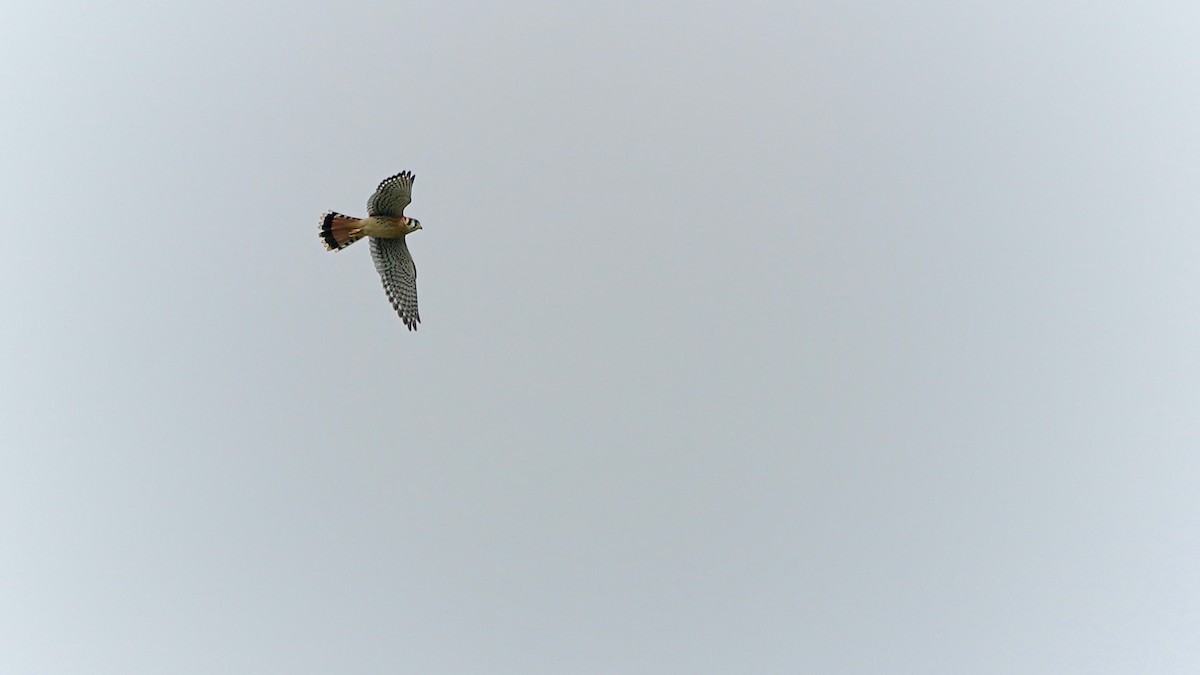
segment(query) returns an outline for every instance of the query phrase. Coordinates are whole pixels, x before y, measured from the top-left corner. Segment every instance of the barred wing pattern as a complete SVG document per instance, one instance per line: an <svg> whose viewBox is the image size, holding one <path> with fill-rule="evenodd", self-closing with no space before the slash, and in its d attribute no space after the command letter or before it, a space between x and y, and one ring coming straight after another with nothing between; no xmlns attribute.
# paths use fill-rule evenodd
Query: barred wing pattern
<svg viewBox="0 0 1200 675"><path fill-rule="evenodd" d="M372 257L386 293L392 305L409 330L416 330L419 319L416 285L416 270L404 238L383 238L371 237L370 242Z"/></svg>
<svg viewBox="0 0 1200 675"><path fill-rule="evenodd" d="M405 171L385 179L380 183L376 191L368 201L367 207L369 216L380 216L401 217L406 206L410 205L412 184L415 177L410 171Z"/></svg>

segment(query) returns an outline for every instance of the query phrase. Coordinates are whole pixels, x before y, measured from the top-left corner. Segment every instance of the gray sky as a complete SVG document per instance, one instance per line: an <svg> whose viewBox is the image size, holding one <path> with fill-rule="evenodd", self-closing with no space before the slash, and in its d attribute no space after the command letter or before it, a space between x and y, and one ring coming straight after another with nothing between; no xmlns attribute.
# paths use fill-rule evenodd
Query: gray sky
<svg viewBox="0 0 1200 675"><path fill-rule="evenodd" d="M0 572L0 671L7 674L422 673L1193 673L1200 669L1200 422L1199 220L1200 12L1193 3L941 2L879 3L335 3L217 2L200 3L13 3L0 24L3 201L10 238L0 255ZM328 208L358 215L379 180L406 168L418 174L410 213L425 225L412 239L424 325L410 335L389 307L364 244L330 255L317 240L317 217Z"/></svg>

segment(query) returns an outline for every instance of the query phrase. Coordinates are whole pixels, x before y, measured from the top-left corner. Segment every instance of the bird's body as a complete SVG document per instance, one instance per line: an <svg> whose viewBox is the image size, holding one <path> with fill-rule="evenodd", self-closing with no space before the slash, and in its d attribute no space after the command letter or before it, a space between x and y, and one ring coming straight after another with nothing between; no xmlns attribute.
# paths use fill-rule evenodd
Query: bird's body
<svg viewBox="0 0 1200 675"><path fill-rule="evenodd" d="M360 221L360 228L363 234L370 237L389 238L397 238L405 236L409 233L410 219L405 217L370 216Z"/></svg>
<svg viewBox="0 0 1200 675"><path fill-rule="evenodd" d="M372 257L389 300L409 330L415 330L420 321L415 283L416 270L405 240L406 236L422 228L419 221L404 215L404 209L411 201L411 187L414 177L412 173L406 171L383 180L368 202L368 218L357 218L334 212L327 212L321 218L320 235L328 250L340 250L365 237L370 237Z"/></svg>

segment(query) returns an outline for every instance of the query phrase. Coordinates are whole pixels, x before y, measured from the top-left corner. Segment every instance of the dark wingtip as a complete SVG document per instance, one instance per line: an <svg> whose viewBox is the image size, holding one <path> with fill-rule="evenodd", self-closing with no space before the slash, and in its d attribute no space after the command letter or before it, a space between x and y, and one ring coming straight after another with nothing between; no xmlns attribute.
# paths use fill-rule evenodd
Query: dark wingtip
<svg viewBox="0 0 1200 675"><path fill-rule="evenodd" d="M415 175L409 169L383 179L380 183L378 189L382 189L388 182L398 179L407 179L410 183L415 180Z"/></svg>

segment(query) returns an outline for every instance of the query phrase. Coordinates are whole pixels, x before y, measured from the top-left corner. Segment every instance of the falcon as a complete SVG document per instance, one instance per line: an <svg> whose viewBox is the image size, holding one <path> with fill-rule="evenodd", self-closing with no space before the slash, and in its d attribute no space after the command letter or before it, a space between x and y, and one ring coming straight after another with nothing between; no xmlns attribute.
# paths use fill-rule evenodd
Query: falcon
<svg viewBox="0 0 1200 675"><path fill-rule="evenodd" d="M416 330L419 320L416 285L416 270L405 240L405 236L423 228L418 220L404 216L404 209L411 203L411 191L414 175L407 170L383 180L367 203L368 217L360 219L330 211L323 214L320 224L320 235L327 250L338 251L365 237L369 237L372 258L389 301L409 330Z"/></svg>

